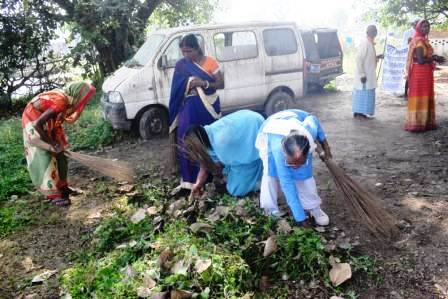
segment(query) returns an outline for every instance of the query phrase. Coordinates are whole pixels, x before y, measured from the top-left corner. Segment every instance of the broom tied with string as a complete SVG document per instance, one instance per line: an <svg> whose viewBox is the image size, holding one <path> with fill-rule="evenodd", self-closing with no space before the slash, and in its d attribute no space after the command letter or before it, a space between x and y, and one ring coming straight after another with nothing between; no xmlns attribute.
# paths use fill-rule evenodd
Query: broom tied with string
<svg viewBox="0 0 448 299"><path fill-rule="evenodd" d="M399 233L394 219L381 205L379 199L365 189L359 184L348 176L342 168L332 159L326 159L322 148L320 144L317 144L317 151L321 159L326 165L336 185L343 195L342 197L351 209L359 222L362 222L376 237L386 239L391 239Z"/></svg>
<svg viewBox="0 0 448 299"><path fill-rule="evenodd" d="M115 179L119 181L124 181L131 182L134 180L135 172L132 166L128 162L120 161L84 154L66 150L63 152L65 156L76 161L93 170L99 172L104 175ZM39 139L33 139L28 142L32 145L51 152L54 152L54 148L49 144Z"/></svg>

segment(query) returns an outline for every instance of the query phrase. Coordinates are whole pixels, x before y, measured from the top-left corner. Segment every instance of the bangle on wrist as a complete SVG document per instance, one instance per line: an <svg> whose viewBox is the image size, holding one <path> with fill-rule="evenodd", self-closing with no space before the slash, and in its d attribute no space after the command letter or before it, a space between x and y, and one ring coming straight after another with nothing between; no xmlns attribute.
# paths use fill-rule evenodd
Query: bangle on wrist
<svg viewBox="0 0 448 299"><path fill-rule="evenodd" d="M205 81L206 83L205 82L205 87L203 88L208 89L210 85L209 81Z"/></svg>

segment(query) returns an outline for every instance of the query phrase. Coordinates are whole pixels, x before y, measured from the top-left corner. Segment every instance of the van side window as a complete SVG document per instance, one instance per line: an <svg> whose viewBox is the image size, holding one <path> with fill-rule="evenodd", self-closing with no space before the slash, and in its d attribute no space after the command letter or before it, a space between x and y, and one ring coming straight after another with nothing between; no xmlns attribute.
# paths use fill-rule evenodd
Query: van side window
<svg viewBox="0 0 448 299"><path fill-rule="evenodd" d="M256 38L254 32L250 31L239 31L237 32L227 32L219 33L214 35L214 41L216 52L217 59L220 61L227 61L254 58L258 56L258 51Z"/></svg>
<svg viewBox="0 0 448 299"><path fill-rule="evenodd" d="M170 44L166 49L164 53L167 57L167 61L168 63L167 67L175 67L177 61L183 58L182 53L179 47L179 43L180 43L182 37L176 37ZM201 35L197 34L195 35L198 39L200 45L204 52L204 41Z"/></svg>
<svg viewBox="0 0 448 299"><path fill-rule="evenodd" d="M279 29L268 29L263 31L264 47L266 52L268 56L276 56L292 54L297 52L297 42L295 34L293 30L286 28L281 28Z"/></svg>

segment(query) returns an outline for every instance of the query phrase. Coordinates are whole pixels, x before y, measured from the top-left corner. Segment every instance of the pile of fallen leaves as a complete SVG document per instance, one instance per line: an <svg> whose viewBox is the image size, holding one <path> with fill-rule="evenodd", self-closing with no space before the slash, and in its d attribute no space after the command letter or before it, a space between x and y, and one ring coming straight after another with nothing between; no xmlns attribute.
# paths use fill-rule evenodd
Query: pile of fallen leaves
<svg viewBox="0 0 448 299"><path fill-rule="evenodd" d="M148 184L138 188L117 199L112 214L104 219L93 233L90 250L81 253L73 267L65 271L62 278L65 294L72 298L239 298L250 298L255 294L260 295L289 297L289 285L294 284L315 289L309 295L317 294L324 288L327 295L342 295L345 291L339 286L352 276L350 248L342 249L333 242L328 242L314 230L293 227L291 220L275 219L262 215L253 198L238 199L227 196L215 196L213 190L208 190L201 199L190 200L186 198L171 199L163 190ZM354 272L373 271L363 265L355 267Z"/></svg>

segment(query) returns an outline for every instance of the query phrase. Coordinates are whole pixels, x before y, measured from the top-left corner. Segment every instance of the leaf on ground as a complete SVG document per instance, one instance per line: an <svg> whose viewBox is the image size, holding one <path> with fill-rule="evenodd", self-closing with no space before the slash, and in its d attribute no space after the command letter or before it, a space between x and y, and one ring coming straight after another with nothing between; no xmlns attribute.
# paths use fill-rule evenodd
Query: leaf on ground
<svg viewBox="0 0 448 299"><path fill-rule="evenodd" d="M171 203L169 207L167 212L169 215L173 215L180 210L185 207L187 203L185 199L183 198L180 199L175 201L176 202Z"/></svg>
<svg viewBox="0 0 448 299"><path fill-rule="evenodd" d="M21 264L26 271L27 272L29 272L35 268L35 267L31 258L32 257L26 256L28 257L25 257L23 261L22 260Z"/></svg>
<svg viewBox="0 0 448 299"><path fill-rule="evenodd" d="M181 290L172 290L170 294L170 299L183 299L192 298L193 294L193 293L187 291Z"/></svg>
<svg viewBox="0 0 448 299"><path fill-rule="evenodd" d="M288 234L292 229L289 223L284 219L280 219L277 223L277 232L283 234Z"/></svg>
<svg viewBox="0 0 448 299"><path fill-rule="evenodd" d="M187 276L187 273L190 266L189 262L188 264L183 258L175 263L171 269L171 273L176 274L184 275Z"/></svg>
<svg viewBox="0 0 448 299"><path fill-rule="evenodd" d="M329 259L329 263L332 267L333 266L338 263L340 263L340 259L336 257L332 256L330 256Z"/></svg>
<svg viewBox="0 0 448 299"><path fill-rule="evenodd" d="M149 275L145 274L143 276L143 286L146 288L151 289L155 287L156 285L156 281L153 280Z"/></svg>
<svg viewBox="0 0 448 299"><path fill-rule="evenodd" d="M146 209L146 213L150 216L152 216L158 214L158 210L157 207L153 206L151 207L150 207Z"/></svg>
<svg viewBox="0 0 448 299"><path fill-rule="evenodd" d="M336 250L337 246L333 240L332 240L327 244L325 246L325 251L327 252L331 252Z"/></svg>
<svg viewBox="0 0 448 299"><path fill-rule="evenodd" d="M213 230L213 226L210 225L206 223L192 223L194 224L190 225L190 229L193 233L202 232L211 232Z"/></svg>
<svg viewBox="0 0 448 299"><path fill-rule="evenodd" d="M318 227L314 227L314 231L315 230L320 233L322 233L326 232L326 231L325 227L321 226L316 226Z"/></svg>
<svg viewBox="0 0 448 299"><path fill-rule="evenodd" d="M229 207L225 206L218 206L213 213L208 216L207 219L213 222L215 222L222 218L226 218L229 213Z"/></svg>
<svg viewBox="0 0 448 299"><path fill-rule="evenodd" d="M147 298L151 296L152 294L150 289L145 287L140 287L138 288L137 289L137 296L140 298Z"/></svg>
<svg viewBox="0 0 448 299"><path fill-rule="evenodd" d="M40 284L47 280L52 276L58 272L57 270L47 270L43 272L42 273L37 275L33 277L32 282L33 285Z"/></svg>
<svg viewBox="0 0 448 299"><path fill-rule="evenodd" d="M120 186L119 191L122 193L127 193L133 190L135 186L130 184L127 184Z"/></svg>
<svg viewBox="0 0 448 299"><path fill-rule="evenodd" d="M277 249L276 237L274 236L270 236L266 241L263 254L264 257L267 257L274 253Z"/></svg>
<svg viewBox="0 0 448 299"><path fill-rule="evenodd" d="M195 268L196 272L200 274L201 273L207 270L212 264L212 263L211 259L197 259L195 263Z"/></svg>
<svg viewBox="0 0 448 299"><path fill-rule="evenodd" d="M335 263L332 267L329 274L330 278L331 281L334 286L338 286L347 280L351 278L352 274L350 265L347 263Z"/></svg>
<svg viewBox="0 0 448 299"><path fill-rule="evenodd" d="M122 269L122 274L123 272L125 276L125 280L127 280L131 279L136 276L137 273L134 270L132 266L129 265L127 266Z"/></svg>
<svg viewBox="0 0 448 299"><path fill-rule="evenodd" d="M162 245L160 241L158 240L150 243L149 242L149 247L153 249L159 249Z"/></svg>
<svg viewBox="0 0 448 299"><path fill-rule="evenodd" d="M342 249L346 250L352 247L352 245L350 243L350 239L348 238L338 238L336 241L337 246Z"/></svg>
<svg viewBox="0 0 448 299"><path fill-rule="evenodd" d="M132 215L130 219L132 223L136 224L143 220L146 216L146 212L145 209L141 208L140 208Z"/></svg>
<svg viewBox="0 0 448 299"><path fill-rule="evenodd" d="M158 292L160 293L156 293L151 296L151 299L168 299L169 297L169 292Z"/></svg>
<svg viewBox="0 0 448 299"><path fill-rule="evenodd" d="M158 265L163 269L166 270L170 269L170 260L173 258L174 254L171 250L170 248L167 248L162 251L157 260Z"/></svg>

